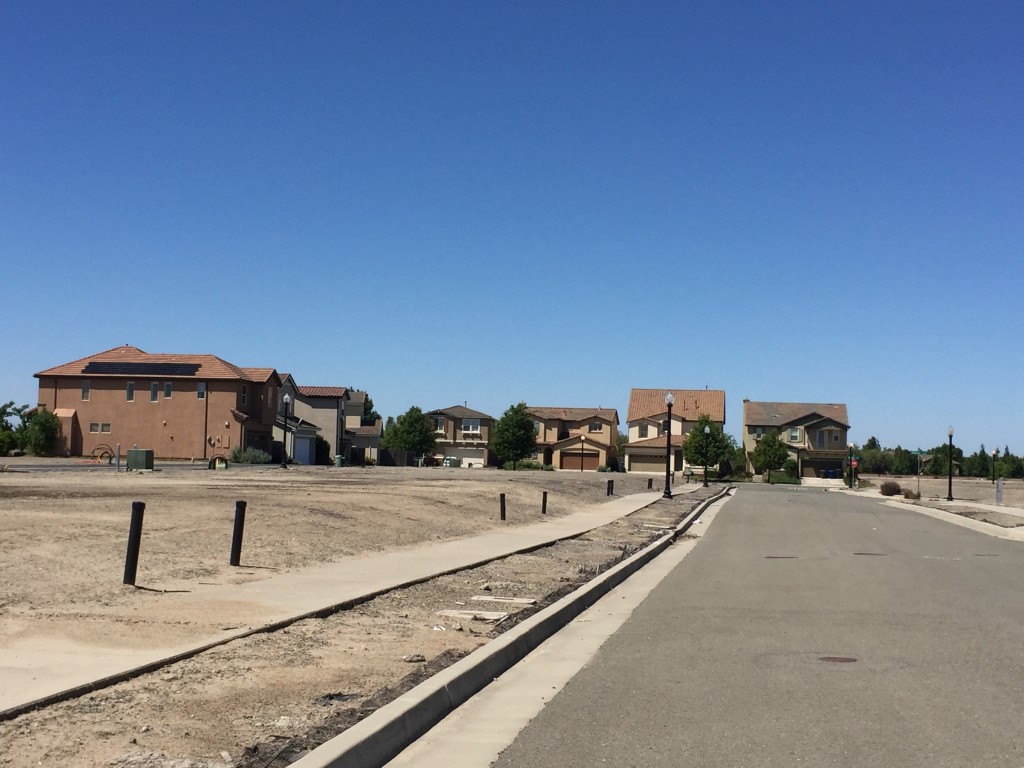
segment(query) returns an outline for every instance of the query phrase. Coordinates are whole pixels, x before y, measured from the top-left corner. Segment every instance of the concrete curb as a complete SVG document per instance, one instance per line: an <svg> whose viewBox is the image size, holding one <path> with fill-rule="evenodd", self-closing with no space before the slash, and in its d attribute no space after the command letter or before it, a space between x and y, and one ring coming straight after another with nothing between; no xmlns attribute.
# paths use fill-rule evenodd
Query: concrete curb
<svg viewBox="0 0 1024 768"><path fill-rule="evenodd" d="M730 486L700 504L672 531L565 597L544 609L468 656L430 678L292 764L298 768L380 768L474 695L537 648L542 643L634 573L660 554L691 527L709 506L726 496L734 488Z"/></svg>

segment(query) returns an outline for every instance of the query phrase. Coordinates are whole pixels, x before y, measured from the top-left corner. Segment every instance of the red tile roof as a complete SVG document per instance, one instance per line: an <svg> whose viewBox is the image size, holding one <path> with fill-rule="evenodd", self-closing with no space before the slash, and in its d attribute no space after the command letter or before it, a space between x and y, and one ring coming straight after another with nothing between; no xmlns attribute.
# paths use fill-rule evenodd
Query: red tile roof
<svg viewBox="0 0 1024 768"><path fill-rule="evenodd" d="M637 448L660 448L664 451L666 442L664 436L653 437L635 441L629 443L625 446L626 450ZM672 446L678 447L682 445L686 436L673 433L671 436L671 442Z"/></svg>
<svg viewBox="0 0 1024 768"><path fill-rule="evenodd" d="M712 422L725 424L725 390L646 389L634 387L631 391L627 415L628 424L641 419L662 418L667 412L665 398L666 392L672 392L674 398L673 413L686 421L696 421L703 415L707 415Z"/></svg>
<svg viewBox="0 0 1024 768"><path fill-rule="evenodd" d="M345 387L317 386L297 386L298 393L306 397L344 398L349 390Z"/></svg>
<svg viewBox="0 0 1024 768"><path fill-rule="evenodd" d="M160 374L159 378L176 378L238 380L264 382L274 375L274 368L240 368L214 355L200 354L149 354L134 346L125 345L38 372L35 377L51 376L55 377L68 376L81 377L86 366L93 362L145 363L174 363L189 364L198 366L195 373L174 375ZM90 372L88 378L125 378L124 374L106 374ZM145 374L139 374L134 378L146 378Z"/></svg>
<svg viewBox="0 0 1024 768"><path fill-rule="evenodd" d="M557 419L574 422L583 422L594 418L606 420L615 425L619 424L617 409L597 408L589 408L541 407L527 406L527 412L540 420Z"/></svg>
<svg viewBox="0 0 1024 768"><path fill-rule="evenodd" d="M849 424L846 404L820 403L794 403L745 401L743 411L743 426L765 426L778 427L802 420L815 414L835 421L848 428Z"/></svg>

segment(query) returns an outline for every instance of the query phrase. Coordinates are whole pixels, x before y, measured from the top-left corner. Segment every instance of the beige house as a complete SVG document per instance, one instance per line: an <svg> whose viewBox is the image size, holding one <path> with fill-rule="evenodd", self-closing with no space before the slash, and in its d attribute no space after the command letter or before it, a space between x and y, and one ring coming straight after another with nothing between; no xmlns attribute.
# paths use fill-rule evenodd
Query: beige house
<svg viewBox="0 0 1024 768"><path fill-rule="evenodd" d="M489 459L488 445L495 420L491 416L464 406L453 406L448 408L435 410L425 414L433 423L435 434L435 458L439 463L455 465L470 468L482 468L487 466Z"/></svg>
<svg viewBox="0 0 1024 768"><path fill-rule="evenodd" d="M318 434L329 446L329 457L332 461L340 453L346 462L361 465L369 459L376 461L382 424L363 426L362 421L366 393L344 387L328 386L299 386L290 374L282 374L281 392L290 396L289 417L288 453L299 464L315 464L315 438ZM284 429L283 409L275 425L275 441L280 439ZM316 428L309 431L308 426Z"/></svg>
<svg viewBox="0 0 1024 768"><path fill-rule="evenodd" d="M665 427L668 415L666 395L672 392L673 400L672 409L670 471L675 472L687 468L682 453L682 446L686 436L702 415L723 428L725 423L725 392L721 390L699 390L632 388L627 413L628 441L624 449L626 470L630 472L664 473L666 469L666 440Z"/></svg>
<svg viewBox="0 0 1024 768"><path fill-rule="evenodd" d="M836 477L842 478L847 451L848 419L846 404L759 402L744 400L743 415L743 446L746 457L747 472L754 473L752 455L758 441L768 434L776 434L786 446L792 458L797 461L799 477L828 477L830 472Z"/></svg>
<svg viewBox="0 0 1024 768"><path fill-rule="evenodd" d="M34 374L39 381L38 404L53 412L62 424L62 452L71 455L112 455L119 444L123 456L130 447L153 450L156 458L209 460L218 457L227 459L235 446L272 452L272 429L277 411L279 376L273 368L243 368L208 354L150 354L127 344Z"/></svg>
<svg viewBox="0 0 1024 768"><path fill-rule="evenodd" d="M616 466L618 461L616 441L618 430L619 418L616 409L598 408L527 407L527 411L534 419L537 447L534 459L557 469L572 470L597 470L600 466L611 467Z"/></svg>

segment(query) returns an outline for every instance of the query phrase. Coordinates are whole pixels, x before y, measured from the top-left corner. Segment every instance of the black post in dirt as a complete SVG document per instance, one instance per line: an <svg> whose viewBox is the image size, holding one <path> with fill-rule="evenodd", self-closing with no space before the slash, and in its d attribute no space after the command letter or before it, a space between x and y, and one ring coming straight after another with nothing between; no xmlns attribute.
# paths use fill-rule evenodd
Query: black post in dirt
<svg viewBox="0 0 1024 768"><path fill-rule="evenodd" d="M607 480L607 490L606 495L609 496L613 495L614 491L613 492L614 486L614 480Z"/></svg>
<svg viewBox="0 0 1024 768"><path fill-rule="evenodd" d="M647 489L652 491L653 487L653 478L648 478L647 485Z"/></svg>
<svg viewBox="0 0 1024 768"><path fill-rule="evenodd" d="M506 520L506 497L505 493L500 493L500 520Z"/></svg>
<svg viewBox="0 0 1024 768"><path fill-rule="evenodd" d="M244 528L247 502L243 500L237 500L235 507L234 524L229 565L234 566L239 566Z"/></svg>
<svg viewBox="0 0 1024 768"><path fill-rule="evenodd" d="M129 536L125 565L123 583L127 585L135 586L141 539L145 506L145 502L135 501L132 506Z"/></svg>
<svg viewBox="0 0 1024 768"><path fill-rule="evenodd" d="M548 492L544 491L542 495L542 501L541 514L546 515L547 506Z"/></svg>

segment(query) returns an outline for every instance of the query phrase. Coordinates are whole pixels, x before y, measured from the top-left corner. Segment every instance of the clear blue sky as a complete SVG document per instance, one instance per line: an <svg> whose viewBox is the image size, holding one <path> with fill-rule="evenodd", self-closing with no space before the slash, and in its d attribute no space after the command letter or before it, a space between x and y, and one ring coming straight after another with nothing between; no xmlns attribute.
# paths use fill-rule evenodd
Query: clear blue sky
<svg viewBox="0 0 1024 768"><path fill-rule="evenodd" d="M366 388L384 416L463 403L498 416L511 403L617 407L624 422L630 387L721 388L727 394L727 431L740 434L742 399L847 402L855 440L928 448L944 441L950 423L969 452L982 443L1024 451L1022 248L1024 241L1024 7L1020 2L478 2L33 2L0 7L0 253L4 277L1 400L36 401L36 371L127 342L150 352L213 353L241 366L273 366L305 384Z"/></svg>

